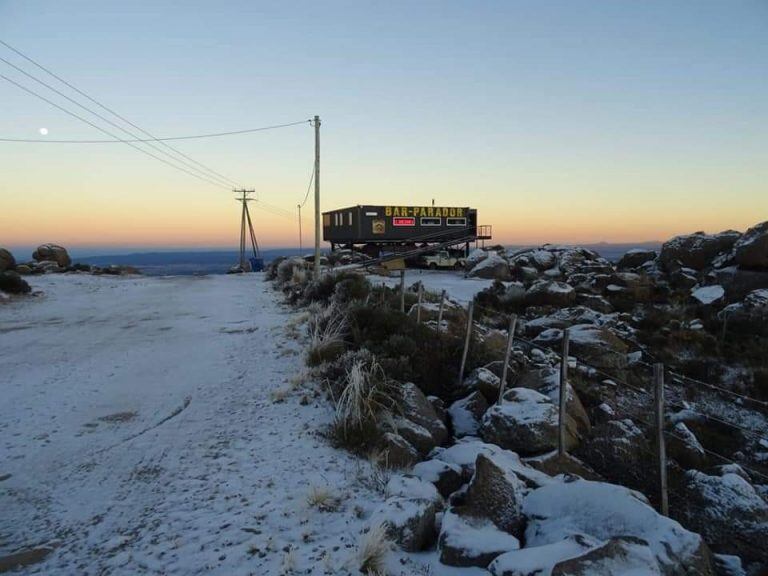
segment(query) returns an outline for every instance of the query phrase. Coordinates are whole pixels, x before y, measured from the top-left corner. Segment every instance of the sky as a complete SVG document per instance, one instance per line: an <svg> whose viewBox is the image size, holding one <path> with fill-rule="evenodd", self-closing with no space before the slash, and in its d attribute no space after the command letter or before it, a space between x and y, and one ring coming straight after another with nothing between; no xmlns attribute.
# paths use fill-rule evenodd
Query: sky
<svg viewBox="0 0 768 576"><path fill-rule="evenodd" d="M506 244L652 241L695 231L743 230L768 216L768 1L627 1L537 0L412 2L104 1L0 0L0 38L157 137L247 129L321 117L321 209L363 204L472 206L478 209L480 223L493 225L495 240ZM0 246L25 246L48 242L80 247L232 247L239 241L239 208L229 187L202 181L123 145L0 143ZM254 134L170 143L185 154L258 193L253 213L257 236L264 247L298 245L297 206L306 194L314 158L314 129L304 124ZM108 136L0 78L0 138L100 139ZM116 133L112 128L0 61L0 73ZM0 44L0 56L91 107L97 108ZM305 246L312 242L312 196L302 211ZM278 216L267 204L291 213Z"/></svg>

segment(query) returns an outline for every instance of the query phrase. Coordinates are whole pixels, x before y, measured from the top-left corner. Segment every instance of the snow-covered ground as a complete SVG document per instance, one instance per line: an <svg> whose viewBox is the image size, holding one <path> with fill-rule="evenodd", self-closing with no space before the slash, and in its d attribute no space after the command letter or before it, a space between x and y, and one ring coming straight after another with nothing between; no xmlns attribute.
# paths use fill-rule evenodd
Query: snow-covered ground
<svg viewBox="0 0 768 576"><path fill-rule="evenodd" d="M455 301L465 304L472 300L476 294L489 287L493 284L493 280L474 278L465 278L463 272L447 271L439 271L412 269L407 269L405 275L406 288L419 281L423 283L424 289L438 294L445 288L448 297ZM395 272L392 276L388 277L374 275L370 276L370 281L375 285L385 285L391 287L399 286L400 279L399 272Z"/></svg>
<svg viewBox="0 0 768 576"><path fill-rule="evenodd" d="M360 534L381 497L371 486L368 464L330 447L319 433L332 416L326 400L290 383L301 370L303 345L289 334L296 314L279 303L280 296L258 274L237 276L126 278L62 275L31 277L31 285L45 295L0 304L0 480L0 557L34 546L55 545L55 551L43 562L25 568L23 574L284 574L342 574L351 568ZM392 574L424 573L412 563L435 564L434 554L408 560L395 553ZM318 489L338 499L337 511L321 511L307 503L310 492Z"/></svg>

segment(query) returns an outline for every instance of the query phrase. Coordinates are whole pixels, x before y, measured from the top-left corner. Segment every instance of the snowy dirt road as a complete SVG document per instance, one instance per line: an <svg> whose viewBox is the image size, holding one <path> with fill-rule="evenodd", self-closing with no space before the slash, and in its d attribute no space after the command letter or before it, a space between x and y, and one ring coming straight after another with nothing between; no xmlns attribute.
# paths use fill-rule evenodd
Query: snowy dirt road
<svg viewBox="0 0 768 576"><path fill-rule="evenodd" d="M318 433L331 418L328 402L302 387L289 391L291 379L301 371L303 346L286 329L297 314L280 304L280 295L257 275L151 278L116 278L70 275L33 277L30 283L45 295L0 304L0 479L0 558L37 545L54 547L47 559L22 569L21 573L58 574L220 574L345 573L370 510L381 498L368 487L366 464L332 448ZM337 511L323 512L309 505L306 498L313 488L328 488L341 502Z"/></svg>

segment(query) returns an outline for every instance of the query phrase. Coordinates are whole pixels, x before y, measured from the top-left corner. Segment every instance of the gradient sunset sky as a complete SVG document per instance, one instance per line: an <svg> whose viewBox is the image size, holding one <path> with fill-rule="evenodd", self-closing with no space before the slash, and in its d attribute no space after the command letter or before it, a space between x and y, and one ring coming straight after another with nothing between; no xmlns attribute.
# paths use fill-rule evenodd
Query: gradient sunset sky
<svg viewBox="0 0 768 576"><path fill-rule="evenodd" d="M574 242L662 240L679 233L745 228L768 217L768 3L764 1L546 1L344 2L0 0L0 38L159 137L233 130L298 121L319 114L322 120L322 209L359 204L477 206L481 222L494 225L495 240L505 243ZM73 247L228 247L237 245L239 214L231 193L168 167L122 144L92 145L0 143L0 245L17 246L54 242ZM185 153L257 191L264 201L294 213L307 188L313 161L313 133L309 124L248 135L173 144ZM0 79L0 138L38 138L45 127L48 139L101 139L104 135ZM296 220L255 209L258 240L265 246L297 245ZM86 114L0 61L0 72L79 113ZM1 45L0 55L48 82L56 82ZM311 241L311 199L304 211L305 246Z"/></svg>

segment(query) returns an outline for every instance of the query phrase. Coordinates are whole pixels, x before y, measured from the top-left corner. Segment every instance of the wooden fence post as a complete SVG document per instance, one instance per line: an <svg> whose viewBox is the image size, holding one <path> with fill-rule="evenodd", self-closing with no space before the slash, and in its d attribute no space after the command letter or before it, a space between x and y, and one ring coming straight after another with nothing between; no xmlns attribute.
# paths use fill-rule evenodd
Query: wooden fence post
<svg viewBox="0 0 768 576"><path fill-rule="evenodd" d="M418 290L417 316L417 324L420 324L421 318L421 310L423 294L423 284L420 280Z"/></svg>
<svg viewBox="0 0 768 576"><path fill-rule="evenodd" d="M566 451L566 431L567 399L568 367L569 345L569 329L563 329L562 340L561 367L559 397L558 448L558 456L564 456Z"/></svg>
<svg viewBox="0 0 768 576"><path fill-rule="evenodd" d="M405 311L405 269L401 269L400 272L400 310L403 314Z"/></svg>
<svg viewBox="0 0 768 576"><path fill-rule="evenodd" d="M468 316L466 334L459 374L459 384L463 383L463 379L467 356L472 332L473 320L473 312L474 304L471 300L468 305Z"/></svg>
<svg viewBox="0 0 768 576"><path fill-rule="evenodd" d="M669 515L668 496L667 467L666 449L664 435L665 408L664 391L664 365L657 362L654 367L655 403L656 428L657 436L657 448L659 463L660 512L665 516Z"/></svg>
<svg viewBox="0 0 768 576"><path fill-rule="evenodd" d="M444 288L441 293L440 306L439 304L438 318L437 331L438 337L440 333L443 316L444 307L444 303L446 295L446 291Z"/></svg>
<svg viewBox="0 0 768 576"><path fill-rule="evenodd" d="M502 375L500 383L500 389L499 393L498 404L502 404L503 400L503 397L506 387L509 360L511 353L512 346L517 319L517 316L513 314L510 319L510 323L509 327L508 336L502 371Z"/></svg>

